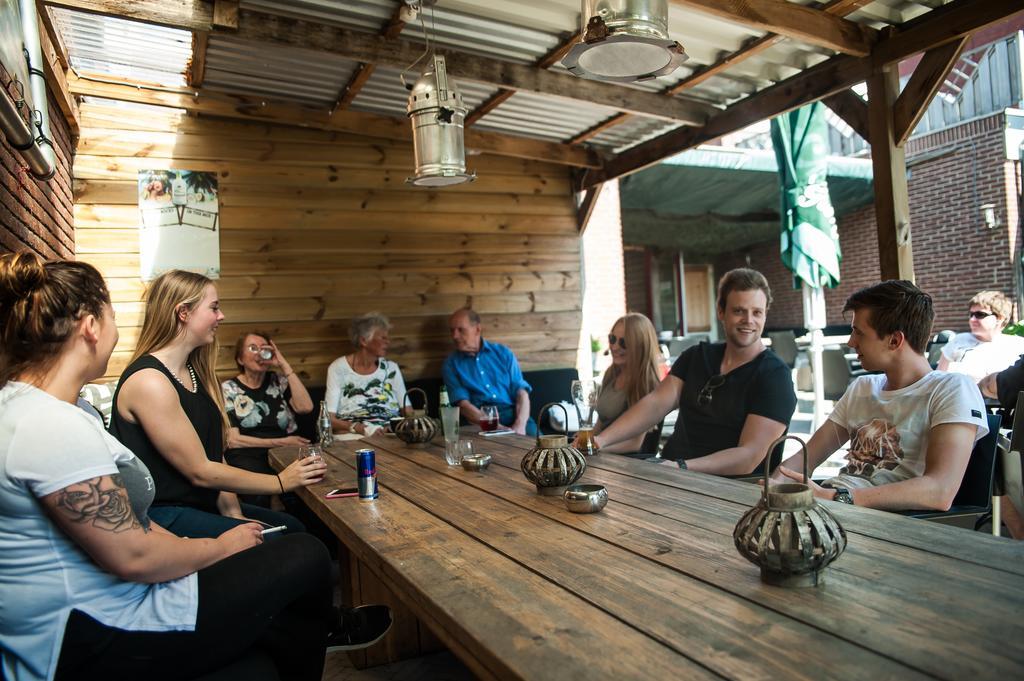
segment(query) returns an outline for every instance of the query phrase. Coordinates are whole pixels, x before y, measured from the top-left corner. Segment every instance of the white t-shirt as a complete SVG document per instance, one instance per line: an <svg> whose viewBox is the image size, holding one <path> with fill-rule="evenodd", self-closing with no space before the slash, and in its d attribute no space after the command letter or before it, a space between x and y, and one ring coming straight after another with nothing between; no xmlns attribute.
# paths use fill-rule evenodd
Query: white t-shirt
<svg viewBox="0 0 1024 681"><path fill-rule="evenodd" d="M28 384L10 382L0 390L0 532L0 652L5 678L19 681L53 679L68 617L74 608L108 626L137 631L194 631L198 604L198 589L196 573L170 582L151 585L124 581L100 568L48 518L37 499L87 479L119 473L115 462L134 459L132 452L105 431L99 421L78 408Z"/></svg>
<svg viewBox="0 0 1024 681"><path fill-rule="evenodd" d="M970 333L959 333L943 347L942 353L949 363L947 372L966 374L977 382L990 374L998 372L1014 364L1024 352L1024 338L1014 335L996 334L991 342L982 342Z"/></svg>
<svg viewBox="0 0 1024 681"><path fill-rule="evenodd" d="M948 423L967 423L978 426L975 442L988 433L986 412L980 390L966 375L932 371L912 385L896 390L882 390L887 377L883 374L862 376L856 379L837 403L829 419L847 430L850 435L850 447L846 464L837 476L829 481L841 486L854 488L877 486L918 477L924 474L930 430L935 426Z"/></svg>
<svg viewBox="0 0 1024 681"><path fill-rule="evenodd" d="M326 384L325 400L328 411L343 419L381 424L387 424L390 418L397 416L405 396L406 390L402 374L397 363L380 358L377 370L368 375L362 375L353 370L344 356L335 360L328 368Z"/></svg>

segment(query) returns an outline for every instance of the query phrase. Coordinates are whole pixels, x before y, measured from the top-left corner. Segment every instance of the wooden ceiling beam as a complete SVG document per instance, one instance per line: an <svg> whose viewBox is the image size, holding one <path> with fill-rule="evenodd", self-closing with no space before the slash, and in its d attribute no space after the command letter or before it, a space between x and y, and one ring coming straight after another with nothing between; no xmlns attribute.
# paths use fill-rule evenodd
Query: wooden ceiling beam
<svg viewBox="0 0 1024 681"><path fill-rule="evenodd" d="M249 97L207 92L181 91L175 92L164 89L149 89L133 85L95 81L75 76L72 72L69 76L69 87L73 94L183 109L192 112L262 123L288 125L332 131L338 131L411 142L413 130L406 119L346 110L331 114L325 109L285 103L266 102L260 97ZM596 168L600 165L596 154L587 150L562 144L470 130L465 132L465 145L468 150L586 168Z"/></svg>
<svg viewBox="0 0 1024 681"><path fill-rule="evenodd" d="M634 172L658 162L665 158L744 127L755 122L769 118L849 88L869 77L871 64L868 58L854 58L840 55L804 71L793 77L742 100L711 119L705 126L679 128L623 152L606 163L603 169L587 171L582 187L587 187Z"/></svg>
<svg viewBox="0 0 1024 681"><path fill-rule="evenodd" d="M865 140L869 140L868 113L868 107L865 101L851 89L846 89L825 98L821 101L841 118Z"/></svg>
<svg viewBox="0 0 1024 681"><path fill-rule="evenodd" d="M198 88L203 84L205 78L206 56L209 39L209 32L205 31L192 31L192 54L186 68L186 81L189 87Z"/></svg>
<svg viewBox="0 0 1024 681"><path fill-rule="evenodd" d="M926 111L933 98L938 92L950 70L958 60L971 36L967 35L926 52L896 100L892 111L894 144L899 147L903 146Z"/></svg>
<svg viewBox="0 0 1024 681"><path fill-rule="evenodd" d="M40 12L40 44L44 76L71 131L72 136L77 138L80 133L80 115L78 105L70 91L67 80L67 70L60 60L59 52L42 17L45 12Z"/></svg>
<svg viewBox="0 0 1024 681"><path fill-rule="evenodd" d="M692 9L740 24L830 49L845 54L862 57L870 54L872 45L877 39L877 32L873 29L819 10L806 7L782 0L744 0L740 2L723 2L719 0L671 0L675 5Z"/></svg>
<svg viewBox="0 0 1024 681"><path fill-rule="evenodd" d="M913 55L956 40L963 36L1000 21L1022 11L1020 0L959 0L931 11L893 31L891 35L880 41L871 55L876 67L903 60Z"/></svg>
<svg viewBox="0 0 1024 681"><path fill-rule="evenodd" d="M693 125L703 124L717 109L709 105L660 95L545 70L535 66L518 64L445 49L444 54L449 75L457 79L483 83L507 89L574 99L615 109ZM404 69L422 54L422 45L408 41L388 41L385 37L344 28L260 13L241 9L237 37L248 40L336 54L357 61Z"/></svg>
<svg viewBox="0 0 1024 681"><path fill-rule="evenodd" d="M59 7L97 14L191 31L209 31L213 25L214 4L204 0L42 0L46 6Z"/></svg>
<svg viewBox="0 0 1024 681"><path fill-rule="evenodd" d="M368 82L375 70L375 64L361 62L351 76L345 86L341 90L335 103L331 109L331 113L339 109L344 109L348 108L362 89ZM391 16L380 32L385 39L392 40L398 37L406 25L406 21L402 17L402 11L405 6L401 1L395 8Z"/></svg>
<svg viewBox="0 0 1024 681"><path fill-rule="evenodd" d="M41 0L37 0L37 13L54 49L57 58L61 66L65 70L69 68L68 52L62 36L55 26L51 10L45 6Z"/></svg>
<svg viewBox="0 0 1024 681"><path fill-rule="evenodd" d="M508 100L516 93L512 90L501 89L467 115L464 121L464 126L468 128L489 113ZM577 31L569 38L549 52L537 62L537 68L547 69L560 61L580 38L581 34Z"/></svg>

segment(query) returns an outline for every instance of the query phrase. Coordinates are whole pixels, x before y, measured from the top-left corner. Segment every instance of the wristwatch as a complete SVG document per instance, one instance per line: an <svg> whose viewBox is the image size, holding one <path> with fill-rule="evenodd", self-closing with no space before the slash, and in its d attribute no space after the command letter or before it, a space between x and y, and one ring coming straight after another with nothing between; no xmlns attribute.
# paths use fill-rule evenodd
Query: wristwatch
<svg viewBox="0 0 1024 681"><path fill-rule="evenodd" d="M850 492L847 488L839 487L834 487L835 492L835 496L833 497L833 501L854 505L854 501Z"/></svg>

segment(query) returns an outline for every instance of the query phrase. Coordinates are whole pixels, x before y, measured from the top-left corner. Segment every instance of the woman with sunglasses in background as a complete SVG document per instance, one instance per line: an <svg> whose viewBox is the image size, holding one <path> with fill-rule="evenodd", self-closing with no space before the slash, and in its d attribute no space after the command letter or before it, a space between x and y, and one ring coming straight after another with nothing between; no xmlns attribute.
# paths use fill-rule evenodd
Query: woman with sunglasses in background
<svg viewBox="0 0 1024 681"><path fill-rule="evenodd" d="M307 414L313 411L313 402L301 380L266 332L252 331L240 335L235 345L235 361L240 374L221 383L225 407L230 426L225 460L229 464L252 472L272 475L276 472L270 467L267 456L270 448L284 446L298 446L310 443L307 439L296 434L298 427L295 414ZM244 502L269 508L270 495L245 495L241 497Z"/></svg>
<svg viewBox="0 0 1024 681"><path fill-rule="evenodd" d="M1024 338L1001 333L1009 322L1012 311L1012 302L1001 291L981 291L970 300L968 317L970 331L958 334L943 347L937 370L966 374L977 383L990 374L1001 371L1014 364L1024 351Z"/></svg>
<svg viewBox="0 0 1024 681"><path fill-rule="evenodd" d="M604 375L596 407L598 419L593 432L598 435L629 408L655 389L659 382L659 368L662 358L654 326L646 316L638 313L630 313L616 320L608 337L610 354L612 362ZM645 453L640 450L648 430L605 447L602 452L623 454L637 458L645 458L656 454L654 450ZM577 438L573 445L578 447L583 443Z"/></svg>

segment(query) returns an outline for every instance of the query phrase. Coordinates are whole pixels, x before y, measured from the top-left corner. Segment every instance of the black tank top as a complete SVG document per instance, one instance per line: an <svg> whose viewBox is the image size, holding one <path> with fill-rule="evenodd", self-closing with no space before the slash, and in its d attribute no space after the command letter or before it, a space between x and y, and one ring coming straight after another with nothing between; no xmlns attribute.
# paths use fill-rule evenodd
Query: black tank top
<svg viewBox="0 0 1024 681"><path fill-rule="evenodd" d="M127 367L121 377L114 395L111 415L110 432L144 462L150 470L156 490L153 506L188 506L217 514L216 502L218 490L196 487L171 464L156 448L139 424L130 423L118 413L118 399L120 390L126 380L139 370L150 368L157 370L164 374L177 391L181 407L192 424L202 444L208 460L222 462L223 446L223 435L221 415L218 408L197 378L196 392L192 393L185 389L161 361L151 355L144 355Z"/></svg>

